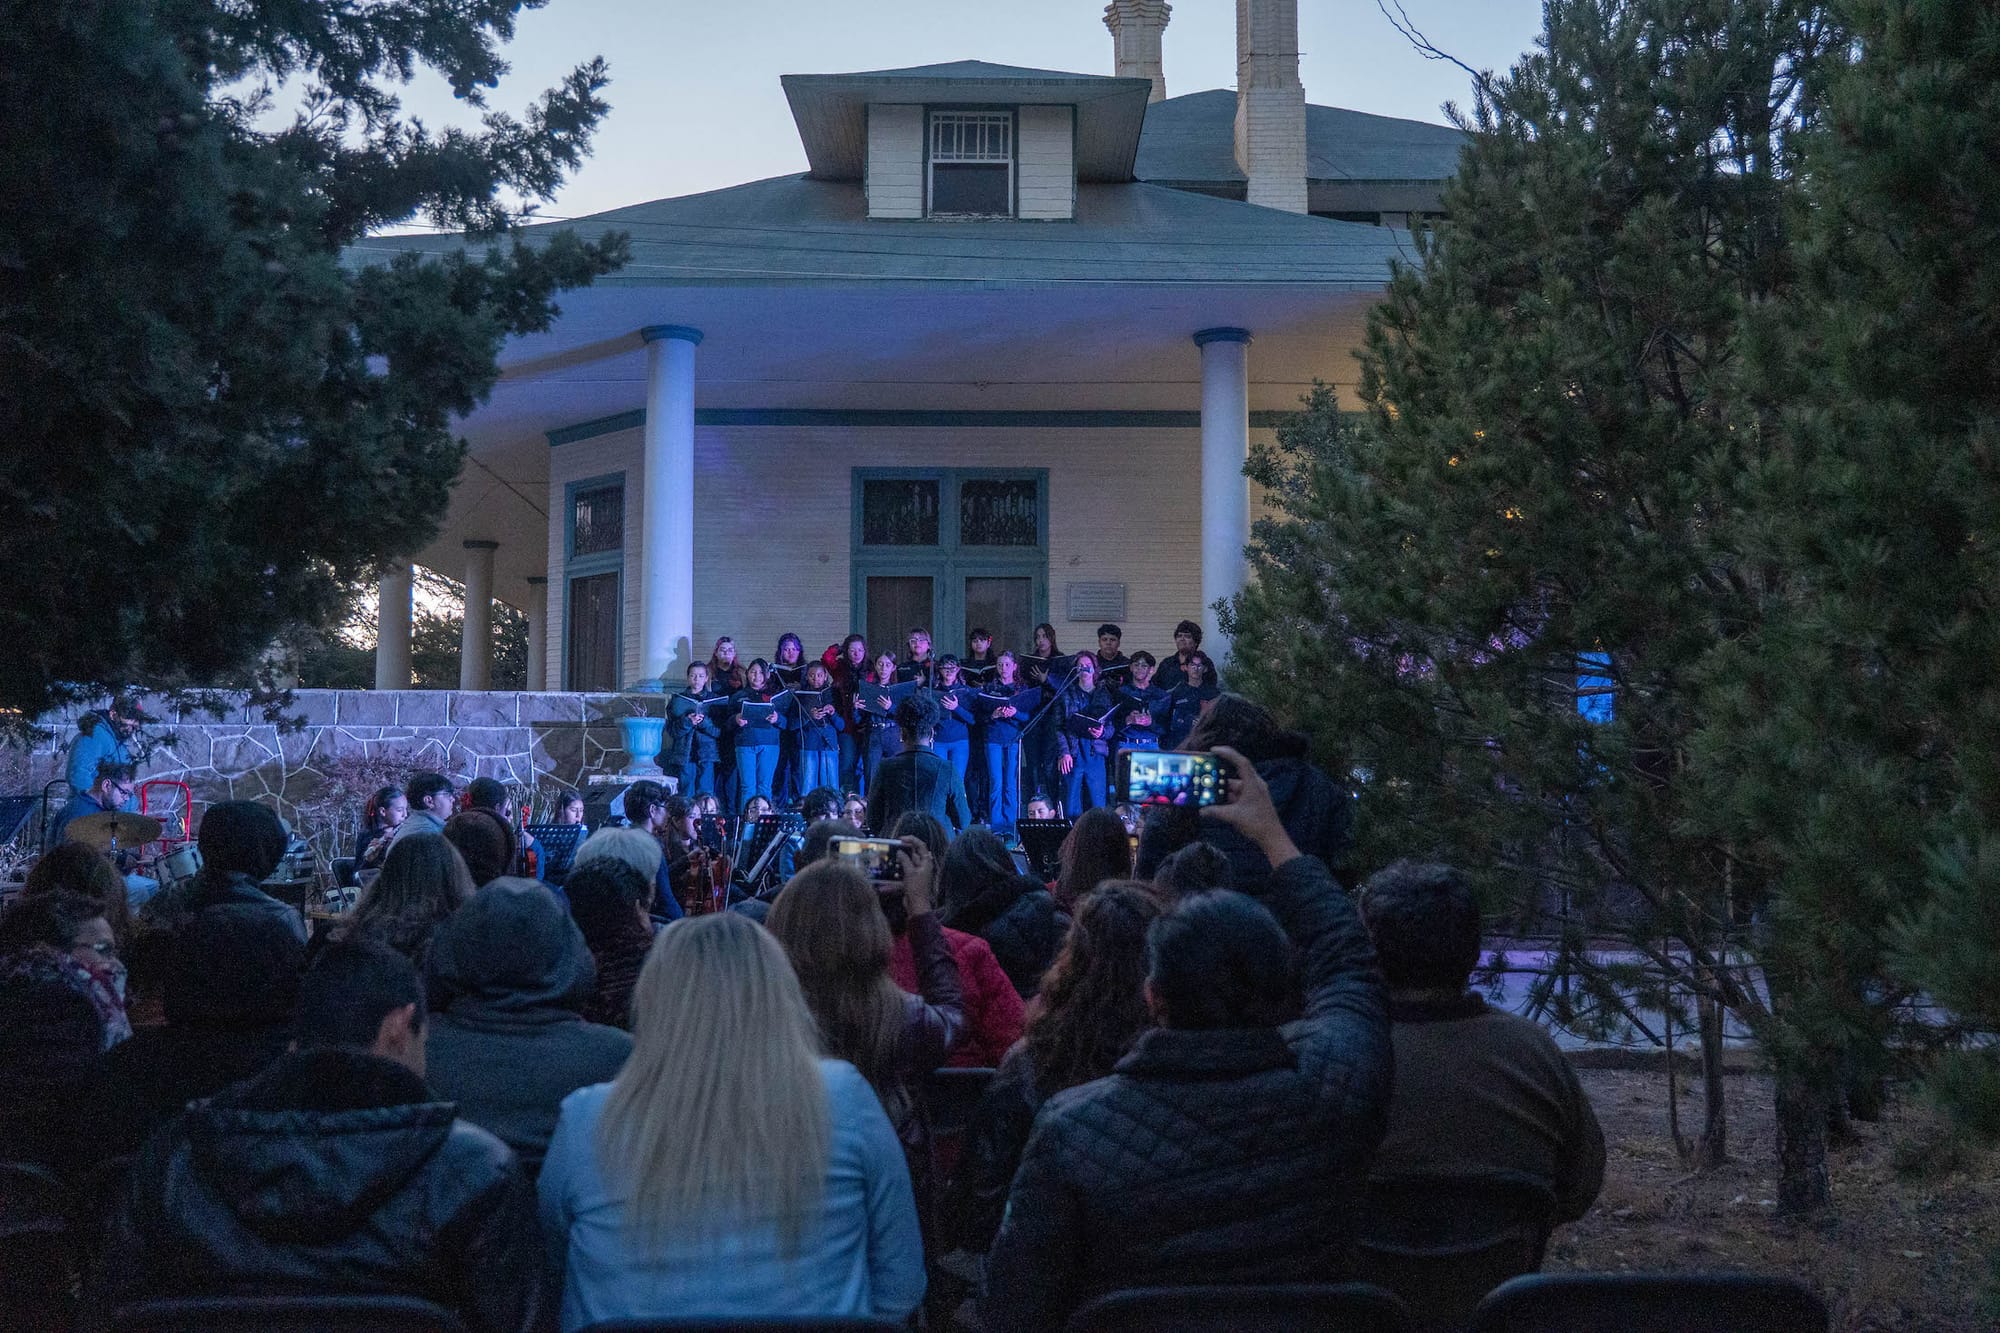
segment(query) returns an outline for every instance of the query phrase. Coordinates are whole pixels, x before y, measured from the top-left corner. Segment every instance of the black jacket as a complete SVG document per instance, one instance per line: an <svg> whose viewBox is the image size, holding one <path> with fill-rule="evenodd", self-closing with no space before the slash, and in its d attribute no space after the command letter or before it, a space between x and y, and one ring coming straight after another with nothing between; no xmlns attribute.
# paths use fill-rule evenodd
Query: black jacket
<svg viewBox="0 0 2000 1333"><path fill-rule="evenodd" d="M309 938L305 922L298 910L264 892L257 881L245 874L232 872L226 875L202 875L187 887L164 890L147 901L140 912L149 922L168 929L176 928L196 913L216 911L264 913L281 922L303 943Z"/></svg>
<svg viewBox="0 0 2000 1333"><path fill-rule="evenodd" d="M460 1117L494 1133L519 1155L525 1174L536 1176L555 1127L562 1099L577 1089L614 1079L632 1049L632 1037L618 1028L584 1021L581 1011L594 996L595 966L581 932L549 889L530 880L514 878L492 881L436 931L430 961L431 989L442 997L444 1009L434 1016L427 1037L427 1081L440 1097L456 1103Z"/></svg>
<svg viewBox="0 0 2000 1333"><path fill-rule="evenodd" d="M1367 935L1353 906L1318 860L1301 856L1272 871L1259 892L1300 950L1306 997L1303 1017L1279 1028L1148 1031L1108 1077L1050 1097L1035 1122L989 1262L988 1333L1058 1329L1078 1306L1112 1289L1161 1285L1338 1281L1349 1259L1362 1180L1385 1127L1392 1066L1385 997Z"/></svg>
<svg viewBox="0 0 2000 1333"><path fill-rule="evenodd" d="M142 1299L213 1295L352 1292L410 1294L452 1308L475 1330L519 1330L535 1324L543 1251L532 1194L507 1147L492 1135L457 1119L452 1105L435 1101L421 1079L399 1064L364 1053L317 1048L287 1055L261 1076L191 1109L150 1139L135 1164L91 1293L92 1313L100 1320L118 1305Z"/></svg>
<svg viewBox="0 0 2000 1333"><path fill-rule="evenodd" d="M947 911L947 925L984 939L1023 1000L1037 993L1042 978L1053 960L1069 927L1069 917L1058 908L1052 895L1037 881L1020 875L991 886L970 900Z"/></svg>
<svg viewBox="0 0 2000 1333"><path fill-rule="evenodd" d="M867 801L868 827L884 836L904 811L916 810L932 814L956 833L970 826L969 807L962 782L951 764L928 749L920 747L883 759L871 783Z"/></svg>
<svg viewBox="0 0 2000 1333"><path fill-rule="evenodd" d="M1254 766L1270 788L1272 801L1288 834L1302 852L1338 870L1351 843L1352 801L1347 791L1307 759L1284 757L1261 761ZM1141 830L1135 869L1136 877L1151 880L1165 857L1196 840L1207 841L1228 855L1239 887L1249 889L1269 876L1269 867L1261 851L1246 838L1216 821L1201 819L1197 810L1187 807L1157 807L1149 811Z"/></svg>

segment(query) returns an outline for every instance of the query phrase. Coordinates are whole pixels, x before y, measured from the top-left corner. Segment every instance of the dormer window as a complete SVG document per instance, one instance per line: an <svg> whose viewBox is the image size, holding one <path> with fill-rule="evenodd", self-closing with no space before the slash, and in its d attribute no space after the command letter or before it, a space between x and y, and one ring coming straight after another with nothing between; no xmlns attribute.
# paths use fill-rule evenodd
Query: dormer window
<svg viewBox="0 0 2000 1333"><path fill-rule="evenodd" d="M1014 115L1011 111L938 111L929 113L928 212L933 217L1013 217L1016 178Z"/></svg>

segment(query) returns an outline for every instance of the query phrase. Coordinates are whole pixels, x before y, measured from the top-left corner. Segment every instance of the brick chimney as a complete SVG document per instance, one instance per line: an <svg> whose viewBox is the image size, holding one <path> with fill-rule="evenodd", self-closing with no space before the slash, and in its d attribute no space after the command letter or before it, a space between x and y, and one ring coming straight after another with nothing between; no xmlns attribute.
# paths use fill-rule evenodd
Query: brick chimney
<svg viewBox="0 0 2000 1333"><path fill-rule="evenodd" d="M1307 212L1307 162L1305 100L1299 73L1297 0L1236 0L1238 108L1235 123L1235 157L1248 179L1247 200L1254 204L1301 213Z"/></svg>
<svg viewBox="0 0 2000 1333"><path fill-rule="evenodd" d="M1149 101L1158 102L1166 97L1162 55L1162 36L1171 16L1171 5L1164 0L1112 0L1105 8L1104 22L1114 37L1115 75L1119 77L1144 77L1153 81Z"/></svg>

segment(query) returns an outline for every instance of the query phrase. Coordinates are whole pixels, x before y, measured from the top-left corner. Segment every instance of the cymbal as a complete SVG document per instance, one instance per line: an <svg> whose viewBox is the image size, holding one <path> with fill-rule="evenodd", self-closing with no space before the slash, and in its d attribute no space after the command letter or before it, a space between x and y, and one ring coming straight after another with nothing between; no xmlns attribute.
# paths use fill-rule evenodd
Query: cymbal
<svg viewBox="0 0 2000 1333"><path fill-rule="evenodd" d="M101 851L110 849L114 842L121 848L131 849L159 838L164 827L160 820L136 813L123 811L106 811L74 818L65 828L66 840L78 842Z"/></svg>

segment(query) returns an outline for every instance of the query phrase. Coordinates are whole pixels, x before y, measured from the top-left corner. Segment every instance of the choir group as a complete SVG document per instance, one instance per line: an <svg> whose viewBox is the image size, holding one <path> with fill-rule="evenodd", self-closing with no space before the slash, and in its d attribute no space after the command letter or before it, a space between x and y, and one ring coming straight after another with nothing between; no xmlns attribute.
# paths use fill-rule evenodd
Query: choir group
<svg viewBox="0 0 2000 1333"><path fill-rule="evenodd" d="M967 654L935 656L928 629L909 630L905 656L872 647L856 633L809 661L797 634L782 635L772 658L742 662L733 638L719 638L710 661L689 666L684 690L671 695L664 766L677 775L684 797L722 796L737 814L759 799L785 805L818 786L865 794L881 761L902 749L895 706L914 691L930 691L943 717L931 748L953 766L971 799L974 817L1009 835L1027 800L1044 799L1069 817L1110 803L1111 765L1119 749L1173 749L1220 691L1215 665L1200 649L1202 629L1183 620L1174 632L1175 651L1162 660L1145 651L1124 654L1120 626L1099 625L1096 650L1065 655L1050 624L1035 626L1031 654L996 649L992 635L980 627L969 633Z"/></svg>

